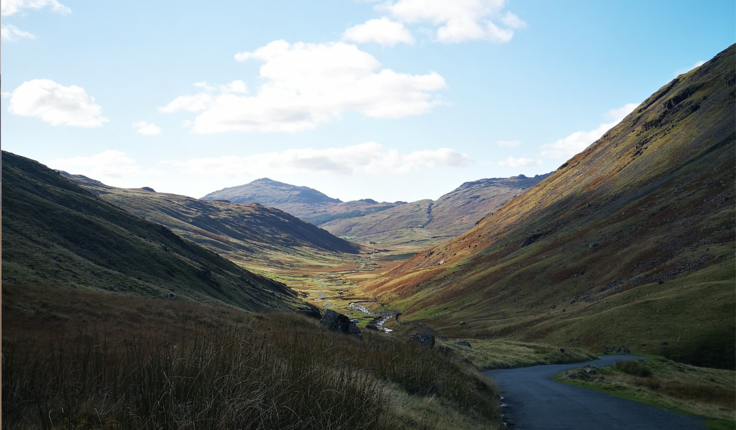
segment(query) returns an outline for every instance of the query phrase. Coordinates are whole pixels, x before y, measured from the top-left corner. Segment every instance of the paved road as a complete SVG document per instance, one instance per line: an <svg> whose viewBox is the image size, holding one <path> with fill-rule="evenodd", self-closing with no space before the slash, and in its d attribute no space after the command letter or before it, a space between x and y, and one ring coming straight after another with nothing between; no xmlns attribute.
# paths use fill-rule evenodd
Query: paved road
<svg viewBox="0 0 736 430"><path fill-rule="evenodd" d="M696 417L676 414L640 403L591 390L553 381L551 377L566 370L590 364L598 367L612 365L619 360L637 360L645 357L627 355L610 355L594 361L583 363L556 365L546 365L523 368L485 371L484 374L494 379L501 388L508 415L507 421L510 428L521 430L610 430L654 430L659 429L676 430L705 429Z"/></svg>

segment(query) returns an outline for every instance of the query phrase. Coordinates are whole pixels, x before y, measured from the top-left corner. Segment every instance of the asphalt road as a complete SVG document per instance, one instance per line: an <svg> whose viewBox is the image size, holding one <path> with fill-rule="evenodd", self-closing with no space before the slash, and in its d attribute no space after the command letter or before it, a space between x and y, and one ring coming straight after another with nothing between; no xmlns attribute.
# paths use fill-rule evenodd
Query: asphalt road
<svg viewBox="0 0 736 430"><path fill-rule="evenodd" d="M575 364L545 365L523 368L485 371L484 374L492 378L500 386L507 409L507 427L522 430L607 430L611 429L644 430L665 429L669 430L704 429L704 425L699 422L699 417L676 414L640 403L591 390L553 381L552 377L566 370L583 366L587 364L600 367L614 364L619 360L637 360L645 357L629 355L608 355L598 360Z"/></svg>

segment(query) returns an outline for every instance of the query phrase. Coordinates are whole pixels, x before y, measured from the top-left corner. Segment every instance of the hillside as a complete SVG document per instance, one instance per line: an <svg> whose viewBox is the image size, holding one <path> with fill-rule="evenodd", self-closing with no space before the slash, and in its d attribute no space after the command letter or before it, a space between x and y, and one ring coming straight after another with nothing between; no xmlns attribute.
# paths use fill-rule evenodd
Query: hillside
<svg viewBox="0 0 736 430"><path fill-rule="evenodd" d="M699 365L735 368L735 309L734 272L735 228L734 182L736 143L736 90L736 47L732 46L704 65L680 76L660 89L600 139L564 164L548 178L500 207L497 211L454 241L423 251L366 287L368 291L388 306L401 309L405 319L420 320L443 333L458 337L509 337L585 347L601 351L608 347L626 345L636 352L653 353Z"/></svg>
<svg viewBox="0 0 736 430"><path fill-rule="evenodd" d="M308 264L319 265L321 259L329 258L332 254L341 253L358 254L360 246L336 237L324 230L280 210L255 203L245 204L235 204L222 201L207 201L174 194L158 193L149 189L122 189L108 186L82 176L62 173L81 186L104 200L141 217L170 228L173 232L232 260L250 267L254 266L271 270L289 268L297 264Z"/></svg>
<svg viewBox="0 0 736 430"><path fill-rule="evenodd" d="M258 203L265 206L275 206L280 204L295 203L319 204L324 203L340 203L340 199L333 199L318 191L304 186L296 186L276 181L266 178L262 178L241 186L232 187L213 192L203 197L202 200L227 200L232 203Z"/></svg>
<svg viewBox="0 0 736 430"><path fill-rule="evenodd" d="M247 271L214 253L179 237L167 227L144 220L98 198L38 162L3 151L2 156L3 209L2 262L2 284L16 284L89 289L108 293L127 293L164 298L172 291L179 300L232 305L248 310L292 309L304 305L288 287Z"/></svg>
<svg viewBox="0 0 736 430"><path fill-rule="evenodd" d="M285 184L267 179L261 179L239 187L234 187L208 194L202 199L209 200L225 199L234 203L255 202L280 209L303 220L319 226L336 236L343 237L354 242L387 246L398 246L415 250L450 239L469 229L478 221L504 203L544 179L549 175L538 175L532 178L520 175L515 177L483 179L466 183L435 201L428 199L411 202L380 202L370 199L365 199L347 202L327 198L324 194L312 189ZM301 192L312 196L316 194L323 197L307 198Z"/></svg>
<svg viewBox="0 0 736 430"><path fill-rule="evenodd" d="M538 183L550 174L530 178L520 175L515 177L483 179L465 183L451 192L440 197L437 201L425 200L399 205L382 211L356 217L333 220L320 225L337 236L346 237L359 242L372 242L384 245L400 245L418 248L448 240L466 231L473 226L481 219L512 198Z"/></svg>

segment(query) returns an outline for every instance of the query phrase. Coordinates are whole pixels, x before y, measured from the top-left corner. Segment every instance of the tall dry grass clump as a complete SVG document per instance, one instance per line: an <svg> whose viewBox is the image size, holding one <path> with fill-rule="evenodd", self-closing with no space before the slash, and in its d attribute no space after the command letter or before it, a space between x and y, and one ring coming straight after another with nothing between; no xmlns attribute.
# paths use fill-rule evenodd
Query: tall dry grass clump
<svg viewBox="0 0 736 430"><path fill-rule="evenodd" d="M55 336L45 340L31 339L4 342L2 366L3 377L2 402L3 428L15 428L218 429L380 429L393 425L389 401L384 389L389 385L397 386L412 395L435 396L493 420L497 417L495 393L489 385L453 361L433 351L367 333L363 341L328 332L305 318L288 314L255 316L240 326L187 330L182 328L158 334L134 333L124 339L109 339L93 333L79 332L72 336Z"/></svg>

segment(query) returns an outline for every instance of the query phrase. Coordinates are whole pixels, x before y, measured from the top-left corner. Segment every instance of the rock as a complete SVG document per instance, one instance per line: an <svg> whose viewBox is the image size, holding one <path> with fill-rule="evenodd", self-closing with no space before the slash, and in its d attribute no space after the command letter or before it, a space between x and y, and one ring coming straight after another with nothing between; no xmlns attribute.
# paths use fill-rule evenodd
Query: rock
<svg viewBox="0 0 736 430"><path fill-rule="evenodd" d="M338 333L350 335L362 340L362 334L355 324L350 321L347 316L330 310L326 310L324 315L320 321L320 324L326 327L330 330Z"/></svg>
<svg viewBox="0 0 736 430"><path fill-rule="evenodd" d="M457 344L455 345L467 347L472 349L472 348L471 344L467 341L463 340L458 340L453 343Z"/></svg>
<svg viewBox="0 0 736 430"><path fill-rule="evenodd" d="M565 353L565 349L561 347L559 348L559 352L563 354Z"/></svg>
<svg viewBox="0 0 736 430"><path fill-rule="evenodd" d="M451 355L452 353L452 349L446 346L442 345L438 346L436 350L444 355Z"/></svg>
<svg viewBox="0 0 736 430"><path fill-rule="evenodd" d="M366 327L366 329L375 331L379 331L378 327L374 324L368 324L364 327Z"/></svg>
<svg viewBox="0 0 736 430"><path fill-rule="evenodd" d="M589 248L591 249L598 246L600 244L596 242L593 242L589 244Z"/></svg>
<svg viewBox="0 0 736 430"><path fill-rule="evenodd" d="M305 316L309 318L316 319L318 320L321 319L321 315L320 311L316 308L308 308L304 309L300 309L296 312L299 314Z"/></svg>
<svg viewBox="0 0 736 430"><path fill-rule="evenodd" d="M607 354L612 353L629 353L631 352L628 347L624 346L621 346L617 347L606 347L603 352Z"/></svg>
<svg viewBox="0 0 736 430"><path fill-rule="evenodd" d="M54 260L58 260L58 256L57 254L53 254L52 257Z"/></svg>
<svg viewBox="0 0 736 430"><path fill-rule="evenodd" d="M433 347L435 344L435 340L434 336L428 333L417 333L410 335L409 342L417 342L424 346Z"/></svg>
<svg viewBox="0 0 736 430"><path fill-rule="evenodd" d="M154 192L155 194L155 190L154 189L150 187L145 186L140 189L150 192Z"/></svg>
<svg viewBox="0 0 736 430"><path fill-rule="evenodd" d="M466 325L466 322L464 321L462 321L458 324L461 325Z"/></svg>
<svg viewBox="0 0 736 430"><path fill-rule="evenodd" d="M660 345L665 346L669 345L668 344L668 342L664 341L660 342Z"/></svg>

